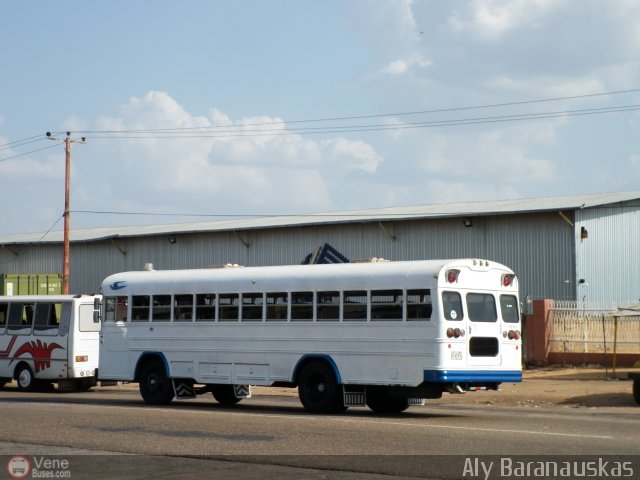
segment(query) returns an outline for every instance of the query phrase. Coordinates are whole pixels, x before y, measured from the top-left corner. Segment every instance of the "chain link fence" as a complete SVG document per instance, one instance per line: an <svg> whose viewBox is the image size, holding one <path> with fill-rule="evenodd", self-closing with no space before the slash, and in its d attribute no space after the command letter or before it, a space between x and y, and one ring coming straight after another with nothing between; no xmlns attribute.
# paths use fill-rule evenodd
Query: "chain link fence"
<svg viewBox="0 0 640 480"><path fill-rule="evenodd" d="M640 305L624 308L619 308L614 304L587 302L556 301L550 313L549 351L556 353L603 354L607 355L618 354L640 354Z"/></svg>

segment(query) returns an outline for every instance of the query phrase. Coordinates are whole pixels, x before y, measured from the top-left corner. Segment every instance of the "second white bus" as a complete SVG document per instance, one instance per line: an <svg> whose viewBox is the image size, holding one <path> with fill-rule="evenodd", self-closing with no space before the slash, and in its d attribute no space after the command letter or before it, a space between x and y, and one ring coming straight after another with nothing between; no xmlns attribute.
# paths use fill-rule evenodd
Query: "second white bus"
<svg viewBox="0 0 640 480"><path fill-rule="evenodd" d="M511 269L492 261L467 259L367 263L127 272L111 275L101 285L103 300L99 379L139 382L140 394L148 404L166 404L176 397L193 397L196 393L209 392L222 404L232 404L249 395L249 385L297 387L302 405L311 412L338 412L355 405L366 405L376 412L399 412L428 398L440 398L444 392L458 393L480 389L497 389L501 382L521 382L521 331L517 278Z"/></svg>
<svg viewBox="0 0 640 480"><path fill-rule="evenodd" d="M19 295L17 296L0 296L0 387L15 378L19 390L29 391L57 383L59 390L87 389L95 385L98 363L99 333L100 329L99 316L95 310L100 297L91 295Z"/></svg>

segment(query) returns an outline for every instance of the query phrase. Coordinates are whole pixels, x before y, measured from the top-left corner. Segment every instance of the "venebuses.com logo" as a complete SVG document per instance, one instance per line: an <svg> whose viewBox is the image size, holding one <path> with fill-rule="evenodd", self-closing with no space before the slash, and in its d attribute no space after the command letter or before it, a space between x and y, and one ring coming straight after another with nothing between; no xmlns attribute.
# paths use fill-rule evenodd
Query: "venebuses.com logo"
<svg viewBox="0 0 640 480"><path fill-rule="evenodd" d="M27 477L31 471L31 465L29 461L26 457L22 456L14 456L9 459L7 466L7 471L11 478L22 479Z"/></svg>
<svg viewBox="0 0 640 480"><path fill-rule="evenodd" d="M7 471L10 478L14 479L37 478L71 478L70 462L68 459L52 458L44 456L33 456L30 459L24 456L11 456L7 463Z"/></svg>

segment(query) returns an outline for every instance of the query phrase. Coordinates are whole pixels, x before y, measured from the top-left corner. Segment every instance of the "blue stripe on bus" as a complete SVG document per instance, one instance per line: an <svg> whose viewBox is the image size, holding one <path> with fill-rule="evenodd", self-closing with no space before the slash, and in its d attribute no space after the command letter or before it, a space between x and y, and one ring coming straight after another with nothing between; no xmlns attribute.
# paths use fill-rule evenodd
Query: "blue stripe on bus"
<svg viewBox="0 0 640 480"><path fill-rule="evenodd" d="M522 382L522 372L518 370L503 371L481 370L476 371L464 370L424 370L424 381L436 383L488 383L511 382Z"/></svg>

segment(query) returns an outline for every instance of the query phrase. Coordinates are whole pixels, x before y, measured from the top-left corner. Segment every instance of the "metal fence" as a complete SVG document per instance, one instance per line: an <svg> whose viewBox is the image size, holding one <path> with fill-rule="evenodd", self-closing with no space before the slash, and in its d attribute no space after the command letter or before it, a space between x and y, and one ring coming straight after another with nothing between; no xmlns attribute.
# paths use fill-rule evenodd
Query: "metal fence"
<svg viewBox="0 0 640 480"><path fill-rule="evenodd" d="M594 303L563 301L556 301L550 313L549 332L549 352L561 353L604 354L640 354L640 313L624 312L617 309L618 305L608 304L604 302Z"/></svg>

